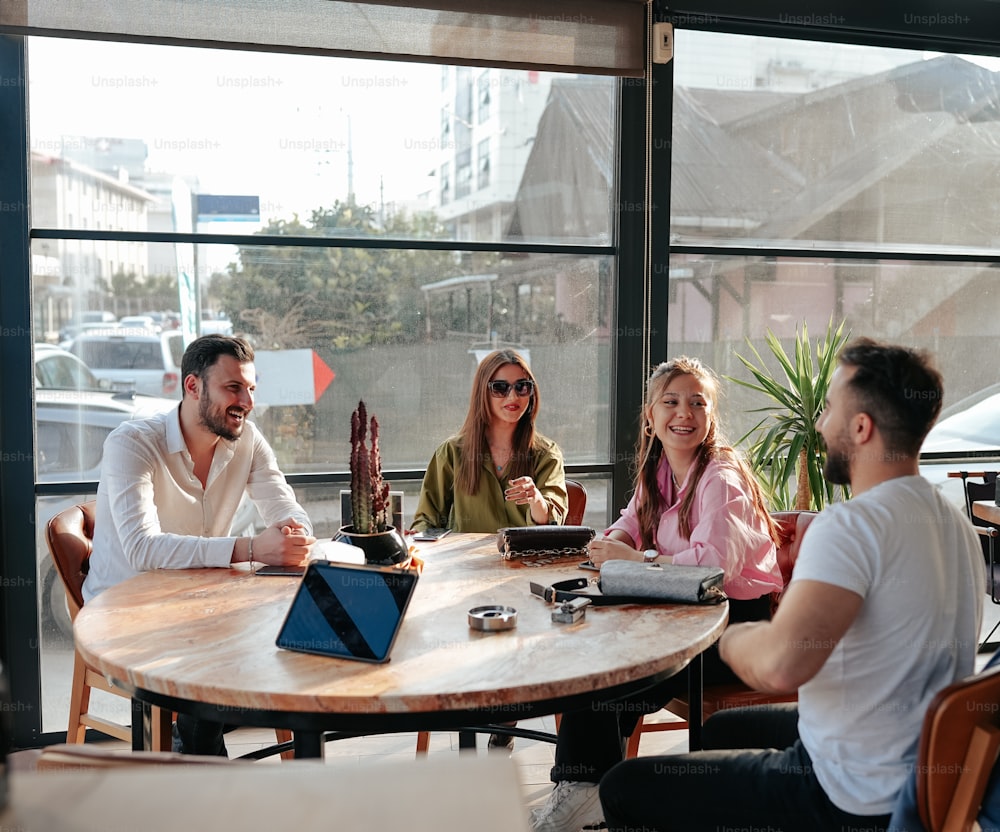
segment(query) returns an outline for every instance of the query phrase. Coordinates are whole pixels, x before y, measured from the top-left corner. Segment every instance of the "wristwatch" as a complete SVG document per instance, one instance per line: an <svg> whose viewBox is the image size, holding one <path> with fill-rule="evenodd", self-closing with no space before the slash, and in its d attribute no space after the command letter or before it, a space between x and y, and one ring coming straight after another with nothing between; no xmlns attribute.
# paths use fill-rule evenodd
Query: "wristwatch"
<svg viewBox="0 0 1000 832"><path fill-rule="evenodd" d="M652 563L656 560L659 555L658 551L654 548L655 549L648 549L643 552L643 563Z"/></svg>

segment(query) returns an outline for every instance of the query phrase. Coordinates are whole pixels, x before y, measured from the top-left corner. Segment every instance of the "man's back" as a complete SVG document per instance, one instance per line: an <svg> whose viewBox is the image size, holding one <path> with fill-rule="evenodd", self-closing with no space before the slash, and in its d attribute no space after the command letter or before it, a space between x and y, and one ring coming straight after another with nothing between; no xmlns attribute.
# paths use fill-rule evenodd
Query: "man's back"
<svg viewBox="0 0 1000 832"><path fill-rule="evenodd" d="M799 689L800 733L824 788L840 807L861 814L888 812L914 758L923 714L936 690L972 672L982 610L984 579L980 547L965 517L920 476L892 478L844 503L830 507L814 522L803 543L792 580L819 580L853 591L865 599L860 612L819 672Z"/></svg>

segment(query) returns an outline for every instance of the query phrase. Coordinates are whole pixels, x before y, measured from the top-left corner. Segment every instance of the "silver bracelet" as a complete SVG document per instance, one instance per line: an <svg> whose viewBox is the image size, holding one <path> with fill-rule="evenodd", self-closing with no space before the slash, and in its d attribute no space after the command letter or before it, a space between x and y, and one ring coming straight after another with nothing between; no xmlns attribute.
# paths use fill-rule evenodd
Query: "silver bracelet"
<svg viewBox="0 0 1000 832"><path fill-rule="evenodd" d="M250 566L251 576L256 574L253 556L253 536L251 535L248 539L248 559Z"/></svg>

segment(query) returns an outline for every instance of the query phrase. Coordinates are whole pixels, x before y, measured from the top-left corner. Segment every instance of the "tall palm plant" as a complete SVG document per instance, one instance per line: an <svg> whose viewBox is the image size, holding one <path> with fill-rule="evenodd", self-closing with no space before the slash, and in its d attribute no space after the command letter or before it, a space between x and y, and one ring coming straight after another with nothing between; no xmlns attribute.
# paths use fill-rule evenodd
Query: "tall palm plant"
<svg viewBox="0 0 1000 832"><path fill-rule="evenodd" d="M755 361L736 355L753 376L754 382L729 377L732 382L763 394L771 400L770 405L750 411L767 414L739 442L750 442L748 449L749 461L775 509L821 509L836 498L846 499L850 495L846 486L835 486L824 479L825 448L814 424L822 411L839 351L851 334L844 332L845 321L834 330L831 318L825 337L812 348L805 322L796 330L794 358L789 357L776 336L768 329L764 341L782 371L778 374L772 373L755 347L746 341Z"/></svg>

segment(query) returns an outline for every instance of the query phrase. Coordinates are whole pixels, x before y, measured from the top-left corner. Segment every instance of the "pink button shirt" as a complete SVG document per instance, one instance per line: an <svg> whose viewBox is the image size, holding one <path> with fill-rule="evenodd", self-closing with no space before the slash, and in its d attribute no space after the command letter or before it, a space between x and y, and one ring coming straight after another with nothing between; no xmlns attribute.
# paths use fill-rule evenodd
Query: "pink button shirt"
<svg viewBox="0 0 1000 832"><path fill-rule="evenodd" d="M669 508L662 514L657 528L655 545L660 554L673 556L673 562L678 564L722 567L725 573L724 589L729 597L740 600L753 599L781 589L783 584L777 561L775 546L754 508L739 469L726 460L714 460L710 462L698 484L690 514L691 536L689 541L679 534L679 508L689 485L687 478L675 496L669 465L665 458L661 462L657 476L660 492ZM619 529L630 535L637 546L642 544L634 495L620 517L607 531Z"/></svg>

